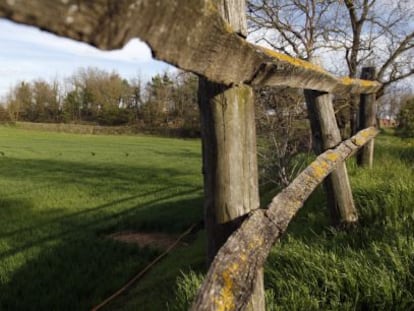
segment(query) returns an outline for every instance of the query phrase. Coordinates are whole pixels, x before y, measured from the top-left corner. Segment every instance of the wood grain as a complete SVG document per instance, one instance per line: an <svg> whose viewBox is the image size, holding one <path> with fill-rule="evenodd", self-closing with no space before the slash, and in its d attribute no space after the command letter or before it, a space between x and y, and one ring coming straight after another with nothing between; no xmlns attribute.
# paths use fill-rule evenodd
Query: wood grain
<svg viewBox="0 0 414 311"><path fill-rule="evenodd" d="M273 245L287 229L289 223L303 205L305 201L326 176L334 170L336 166L352 155L359 149L378 134L378 130L374 128L369 128L359 132L354 136L343 142L335 148L327 151L320 155L286 188L271 200L267 210L260 209L252 212L242 225L227 241L216 256L192 306L191 311L215 311L244 310L252 292L255 276L258 270L262 268Z"/></svg>

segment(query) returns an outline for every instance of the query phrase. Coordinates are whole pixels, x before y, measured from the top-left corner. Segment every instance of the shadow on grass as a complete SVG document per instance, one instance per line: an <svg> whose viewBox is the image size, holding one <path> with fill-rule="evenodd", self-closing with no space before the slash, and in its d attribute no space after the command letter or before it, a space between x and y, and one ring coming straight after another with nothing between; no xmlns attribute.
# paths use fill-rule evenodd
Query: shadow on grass
<svg viewBox="0 0 414 311"><path fill-rule="evenodd" d="M164 189L161 189L138 195L130 196L117 200L81 211L68 214L60 216L52 217L46 220L42 219L37 222L33 225L19 228L19 229L6 232L0 232L0 238L5 238L10 237L14 235L19 234L33 230L33 229L49 225L53 223L58 223L61 221L67 220L88 214L99 212L106 208L110 208L117 204L126 203L137 198L156 193L161 191ZM27 203L22 207L20 202L11 202L5 204L11 207L12 206L18 206L24 209L26 214L28 208Z"/></svg>
<svg viewBox="0 0 414 311"><path fill-rule="evenodd" d="M35 256L14 273L8 282L0 285L0 310L85 310L100 302L115 290L122 286L126 281L158 255L158 252L147 248L143 249L106 239L103 234L121 230L144 230L149 231L163 229L168 222L175 224L174 229L185 227L191 223L200 220L200 213L194 212L201 204L201 198L195 198L165 203L154 203L146 208L151 210L150 214L143 211L134 213L113 225L110 229L103 224L101 231L88 231L84 229L82 224L72 230L64 230L56 235L37 240L3 254L2 257L24 252L25 248L36 246L40 248L39 254Z"/></svg>
<svg viewBox="0 0 414 311"><path fill-rule="evenodd" d="M190 150L185 150L178 152L164 152L157 150L152 150L153 153L158 155L168 157L185 158L196 159L200 159L200 154L201 153Z"/></svg>
<svg viewBox="0 0 414 311"><path fill-rule="evenodd" d="M135 166L82 163L48 160L31 160L7 159L7 165L0 165L0 177L17 181L28 177L36 181L39 188L52 184L53 188L62 191L68 187L83 187L116 199L94 206L89 206L91 202L85 203L85 209L72 211L58 207L49 209L34 207L27 189L22 190L22 200L17 190L6 194L7 198L0 198L0 310L85 310L98 303L122 285L133 275L158 255L158 251L147 248L143 249L106 239L104 235L117 231L130 230L170 232L176 234L202 219L202 201L200 187L192 183L185 183L179 178L183 171L170 169Z"/></svg>
<svg viewBox="0 0 414 311"><path fill-rule="evenodd" d="M160 201L170 199L195 192L191 191L181 192L173 195L161 197L159 199L146 202L145 211L140 212L136 211L142 206L133 206L120 212L116 213L97 219L93 218L90 220L77 223L73 218L89 212L96 212L104 208L109 208L118 203L126 201L127 200L120 200L106 204L84 212L80 212L49 221L41 225L46 226L52 223L57 223L61 225L61 229L58 233L35 239L22 243L5 252L0 252L0 260L24 251L28 248L35 247L54 240L63 238L80 232L96 229L102 226L108 226L112 223L111 219L122 219L116 225L112 225L110 230L106 229L103 231L110 231L116 228L120 230L130 229L148 231L163 231L178 232L191 224L181 219L183 215L176 215L177 211L174 207L172 203L169 209L165 211L165 206L156 208L156 203ZM25 228L20 232L14 230L13 235L20 234L26 231L32 231L34 227L30 228ZM191 212L192 217L188 217L188 220L194 220L195 213ZM129 220L122 220L125 216ZM152 212L148 215L148 209ZM202 204L198 202L199 207ZM69 224L68 219L71 219Z"/></svg>
<svg viewBox="0 0 414 311"><path fill-rule="evenodd" d="M34 181L39 182L39 187L44 187L43 182L54 187L61 185L78 185L82 188L89 188L97 187L99 191L128 190L132 187L140 184L145 185L151 184L167 186L177 186L172 177L186 174L181 170L170 168L157 168L151 167L151 163L144 165L126 165L103 163L83 163L67 161L46 159L28 160L22 159L8 158L6 159L0 159L0 177L12 180L20 180L25 178L29 178ZM20 193L14 192L18 195Z"/></svg>

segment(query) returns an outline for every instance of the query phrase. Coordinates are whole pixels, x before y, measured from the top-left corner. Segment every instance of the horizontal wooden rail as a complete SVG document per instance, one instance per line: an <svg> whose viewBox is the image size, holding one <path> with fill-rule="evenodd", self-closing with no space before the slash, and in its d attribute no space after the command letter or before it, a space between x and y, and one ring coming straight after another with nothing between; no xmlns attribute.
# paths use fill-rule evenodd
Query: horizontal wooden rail
<svg viewBox="0 0 414 311"><path fill-rule="evenodd" d="M351 92L356 93L374 93L381 87L378 82L344 78L337 78L318 66L248 43L233 31L231 27L222 19L212 0L126 0L118 1L96 0L92 1L82 0L0 0L0 16L17 22L36 26L59 35L86 42L102 49L115 49L121 47L132 38L138 37L149 44L155 57L183 69L205 76L211 81L228 85L250 84L275 86L279 85L316 90L333 93Z"/></svg>
<svg viewBox="0 0 414 311"><path fill-rule="evenodd" d="M233 233L218 253L211 266L204 282L192 307L192 311L242 310L249 298L252 290L254 278L257 272L263 265L273 245L280 237L287 228L290 221L302 206L304 202L314 190L335 167L349 157L378 134L378 130L372 127L361 131L351 138L338 145L335 149L329 150L320 155L284 190L274 197L267 210L257 210L252 212L237 231Z"/></svg>

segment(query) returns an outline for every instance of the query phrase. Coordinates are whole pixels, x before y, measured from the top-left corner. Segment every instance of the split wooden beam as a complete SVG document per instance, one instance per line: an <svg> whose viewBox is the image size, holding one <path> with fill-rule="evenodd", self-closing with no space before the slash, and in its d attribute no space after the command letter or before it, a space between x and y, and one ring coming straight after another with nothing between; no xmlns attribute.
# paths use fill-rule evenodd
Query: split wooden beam
<svg viewBox="0 0 414 311"><path fill-rule="evenodd" d="M200 79L199 101L200 107L203 160L204 190L204 214L207 237L207 261L210 266L219 250L235 230L237 230L250 212L259 208L260 203L259 198L255 125L254 110L254 94L250 87L244 86L229 88ZM264 311L264 295L263 270L258 270L256 274L255 288L249 311Z"/></svg>
<svg viewBox="0 0 414 311"><path fill-rule="evenodd" d="M305 96L311 127L313 139L313 148L316 155L321 153L338 145L342 140L339 128L338 127L333 106L333 98L332 94L326 93L322 93L317 91L305 90ZM337 167L324 181L324 186L327 198L327 204L331 214L332 222L336 225L349 225L357 222L358 218L357 211L354 202L350 183L347 171L346 163L342 161Z"/></svg>
<svg viewBox="0 0 414 311"><path fill-rule="evenodd" d="M199 102L201 121L204 185L204 202L205 224L207 236L207 261L209 266L219 250L234 231L238 229L245 217L253 210L258 209L260 204L259 193L256 142L255 107L254 93L252 87L245 85L231 87L209 81L203 77L199 78ZM245 0L214 0L223 18L227 21L242 35L247 28L245 14ZM264 281L263 270L256 272L255 288L249 302L247 310L254 311L265 311Z"/></svg>
<svg viewBox="0 0 414 311"><path fill-rule="evenodd" d="M217 311L244 310L246 304L250 297L254 282L254 278L258 270L262 268L274 243L280 238L287 228L289 223L303 205L305 201L326 176L364 145L378 134L378 130L373 127L359 132L354 136L340 144L335 148L327 151L320 155L284 190L274 197L267 210L257 210L251 213L241 226L227 241L216 256L192 306L191 311Z"/></svg>
<svg viewBox="0 0 414 311"><path fill-rule="evenodd" d="M128 0L118 1L96 0L0 0L0 16L17 22L35 26L58 35L89 43L101 49L119 49L132 38L140 38L149 44L155 58L165 61L182 69L207 77L210 81L226 85L288 86L334 93L350 92L355 93L375 93L380 87L379 82L335 77L320 67L246 42L237 32L242 33L242 29L235 30L222 18L218 9L212 0Z"/></svg>

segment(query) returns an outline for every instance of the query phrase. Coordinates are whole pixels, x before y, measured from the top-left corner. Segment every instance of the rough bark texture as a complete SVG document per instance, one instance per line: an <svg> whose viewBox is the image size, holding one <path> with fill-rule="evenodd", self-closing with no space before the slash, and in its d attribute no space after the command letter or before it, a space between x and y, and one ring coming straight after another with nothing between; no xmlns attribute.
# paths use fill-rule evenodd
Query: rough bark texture
<svg viewBox="0 0 414 311"><path fill-rule="evenodd" d="M315 91L305 90L305 94L313 137L313 145L315 153L319 154L338 145L342 140L340 132L336 120L332 100L332 95ZM346 163L339 163L336 169L328 177L324 182L327 197L328 207L331 213L332 219L335 224L350 224L356 222L358 218L357 213L353 199L352 192L347 172Z"/></svg>
<svg viewBox="0 0 414 311"><path fill-rule="evenodd" d="M127 0L119 1L97 0L92 1L84 0L7 0L0 3L0 16L18 22L36 26L59 35L86 42L103 49L113 49L120 48L132 38L139 37L150 45L154 56L178 67L206 77L211 81L228 85L250 84L255 85L279 85L318 90L334 93L341 92L374 93L380 88L380 83L346 78L339 79L317 66L282 54L247 43L228 23L223 20L212 0ZM240 28L236 24L236 31L243 32ZM237 4L240 0L228 1ZM232 20L241 20L232 16Z"/></svg>
<svg viewBox="0 0 414 311"><path fill-rule="evenodd" d="M228 0L224 1L220 0L214 0L217 4L220 15L230 24L234 31L243 37L247 37L248 32L247 31L247 18L245 13L246 11L246 0ZM234 9L237 8L237 10Z"/></svg>
<svg viewBox="0 0 414 311"><path fill-rule="evenodd" d="M359 117L359 129L376 126L376 117L377 111L376 102L376 98L375 94L362 94L360 98ZM373 164L374 154L374 145L376 141L372 140L358 152L357 159L357 163L361 166L365 167L372 168ZM362 69L361 78L368 80L376 80L376 71L375 67L366 67Z"/></svg>
<svg viewBox="0 0 414 311"><path fill-rule="evenodd" d="M329 173L371 139L376 136L379 131L375 128L369 128L360 132L355 136L343 142L334 149L325 152L319 156L286 188L275 197L269 205L267 210L257 210L251 213L241 226L227 241L216 256L192 306L191 310L195 311L230 310L244 310L252 291L256 272L263 267L265 261L273 245L280 237L287 228L288 224L302 206L304 202Z"/></svg>
<svg viewBox="0 0 414 311"><path fill-rule="evenodd" d="M237 229L247 214L259 207L258 172L256 145L254 94L252 88L248 86L230 87L220 84L212 83L201 77L199 91L199 100L202 123L203 153L203 164L205 195L205 219L208 242L208 263L210 264L219 250L233 232ZM239 5L245 0L215 0L216 4L224 19L229 22L231 26L239 30L247 28L245 14L245 5ZM263 271L261 270L256 273L255 287L247 309L253 311L265 311L264 296Z"/></svg>
<svg viewBox="0 0 414 311"><path fill-rule="evenodd" d="M221 17L216 5L210 0L127 0L119 1L97 0L2 0L0 4L0 16L17 22L36 26L59 35L86 42L103 49L120 48L132 38L139 37L150 45L154 56L180 68L203 76L216 83L230 86L247 84L254 85L287 86L317 90L334 93L343 92L375 93L381 86L376 82L345 78L339 79L317 66L276 52L247 43L238 33L244 34L241 18L228 14L227 18L238 23L233 28ZM213 263L202 292L194 306L193 310L236 310L246 306L253 289L258 288L262 291L262 279L256 277L272 245L285 229L290 220L316 186L337 164L374 134L375 130L361 132L359 136L342 144L335 152L330 151L321 156L286 189L274 199L267 211L257 210L226 243ZM251 122L254 118L250 92L245 85L236 90L225 90L223 86L219 86L221 94L213 94L211 103L208 98L201 104L205 114L203 136L211 135L212 146L206 139L203 143L203 153L215 159L214 170L211 170L211 160L204 160L205 180L215 186L207 190L214 205L229 199L236 212L224 203L224 212L215 210L208 216L237 228L245 213L258 207L255 193L257 185L257 165L255 161L255 136ZM251 300L256 304L250 307L257 311L263 309L263 294ZM210 118L223 121L208 126ZM242 0L227 0L230 7ZM223 186L226 194L219 195ZM223 97L216 101L216 95ZM239 153L235 152L239 143ZM218 164L225 159L226 164ZM225 234L220 237L225 240ZM227 13L225 8L221 12Z"/></svg>
<svg viewBox="0 0 414 311"><path fill-rule="evenodd" d="M359 107L360 103L360 99L358 95L359 94L350 94L349 99L349 118L350 132L349 136L351 136L358 132L359 127L358 122L359 122L358 115Z"/></svg>
<svg viewBox="0 0 414 311"><path fill-rule="evenodd" d="M203 163L203 169L205 189L205 204L207 233L212 235L209 239L208 251L210 262L231 233L239 226L244 216L252 210L259 208L258 179L257 170L256 141L253 92L251 88L247 86L229 88L200 79L199 98L202 125Z"/></svg>

